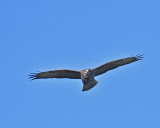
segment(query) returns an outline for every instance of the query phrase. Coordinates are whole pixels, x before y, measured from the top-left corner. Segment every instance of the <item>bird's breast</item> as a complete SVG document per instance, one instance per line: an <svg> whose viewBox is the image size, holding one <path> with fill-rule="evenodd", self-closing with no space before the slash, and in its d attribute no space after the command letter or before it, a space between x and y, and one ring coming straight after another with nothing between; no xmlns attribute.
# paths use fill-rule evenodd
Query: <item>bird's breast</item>
<svg viewBox="0 0 160 128"><path fill-rule="evenodd" d="M94 75L91 71L90 73L86 72L82 72L81 74L81 78L85 79L89 79L93 77L94 77Z"/></svg>

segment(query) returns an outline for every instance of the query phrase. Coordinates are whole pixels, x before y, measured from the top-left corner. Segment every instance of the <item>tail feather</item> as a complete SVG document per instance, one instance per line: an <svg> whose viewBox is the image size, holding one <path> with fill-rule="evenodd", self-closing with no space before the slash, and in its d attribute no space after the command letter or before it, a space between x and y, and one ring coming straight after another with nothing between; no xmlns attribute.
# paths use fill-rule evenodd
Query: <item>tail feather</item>
<svg viewBox="0 0 160 128"><path fill-rule="evenodd" d="M96 85L97 85L98 82L94 79L92 81L87 83L83 85L83 87L82 91L86 91L92 88Z"/></svg>

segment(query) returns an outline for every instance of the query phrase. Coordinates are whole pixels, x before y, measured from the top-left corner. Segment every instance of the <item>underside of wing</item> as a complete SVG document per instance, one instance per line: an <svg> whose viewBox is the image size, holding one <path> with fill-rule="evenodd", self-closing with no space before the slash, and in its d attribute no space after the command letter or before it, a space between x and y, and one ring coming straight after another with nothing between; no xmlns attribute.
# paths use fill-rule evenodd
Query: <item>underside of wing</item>
<svg viewBox="0 0 160 128"><path fill-rule="evenodd" d="M142 59L144 57L142 55L138 55L136 56L130 57L117 60L108 62L98 67L93 69L95 74L95 76L97 76L104 73L108 71L116 68L120 66L121 66L134 62Z"/></svg>
<svg viewBox="0 0 160 128"><path fill-rule="evenodd" d="M64 78L77 79L81 79L81 75L80 71L69 70L65 69L60 69L62 70L56 70L43 72L37 73L32 73L28 76L31 76L29 77L31 80L38 79L54 78Z"/></svg>

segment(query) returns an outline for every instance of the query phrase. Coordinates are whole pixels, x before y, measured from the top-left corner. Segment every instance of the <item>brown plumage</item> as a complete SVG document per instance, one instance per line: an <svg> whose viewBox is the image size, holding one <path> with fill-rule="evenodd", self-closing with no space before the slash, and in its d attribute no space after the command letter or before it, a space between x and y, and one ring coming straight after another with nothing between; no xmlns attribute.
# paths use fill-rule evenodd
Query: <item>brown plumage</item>
<svg viewBox="0 0 160 128"><path fill-rule="evenodd" d="M94 77L102 74L110 70L117 68L117 67L125 65L142 59L144 57L141 55L137 55L137 56L125 58L112 61L108 62L93 69L86 69L79 71L63 69L50 71L43 72L37 73L32 73L29 75L31 80L38 79L55 78L63 78L78 79L82 79L83 85L84 83L82 91L86 91L92 88L98 83L94 78Z"/></svg>

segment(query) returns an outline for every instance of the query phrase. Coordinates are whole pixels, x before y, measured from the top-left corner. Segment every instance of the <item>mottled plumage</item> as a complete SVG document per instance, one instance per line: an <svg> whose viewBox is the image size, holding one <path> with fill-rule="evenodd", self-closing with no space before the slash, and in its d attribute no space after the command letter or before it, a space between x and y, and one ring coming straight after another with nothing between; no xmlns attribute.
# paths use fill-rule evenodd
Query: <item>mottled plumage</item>
<svg viewBox="0 0 160 128"><path fill-rule="evenodd" d="M29 75L31 80L38 79L55 78L63 78L78 79L82 79L83 84L83 88L82 91L86 91L92 88L98 83L94 78L94 77L102 74L110 70L117 68L117 67L125 65L142 59L144 57L141 55L137 55L137 56L125 58L112 61L108 62L93 69L86 69L79 71L63 69L50 71L43 72L37 73L32 73Z"/></svg>

